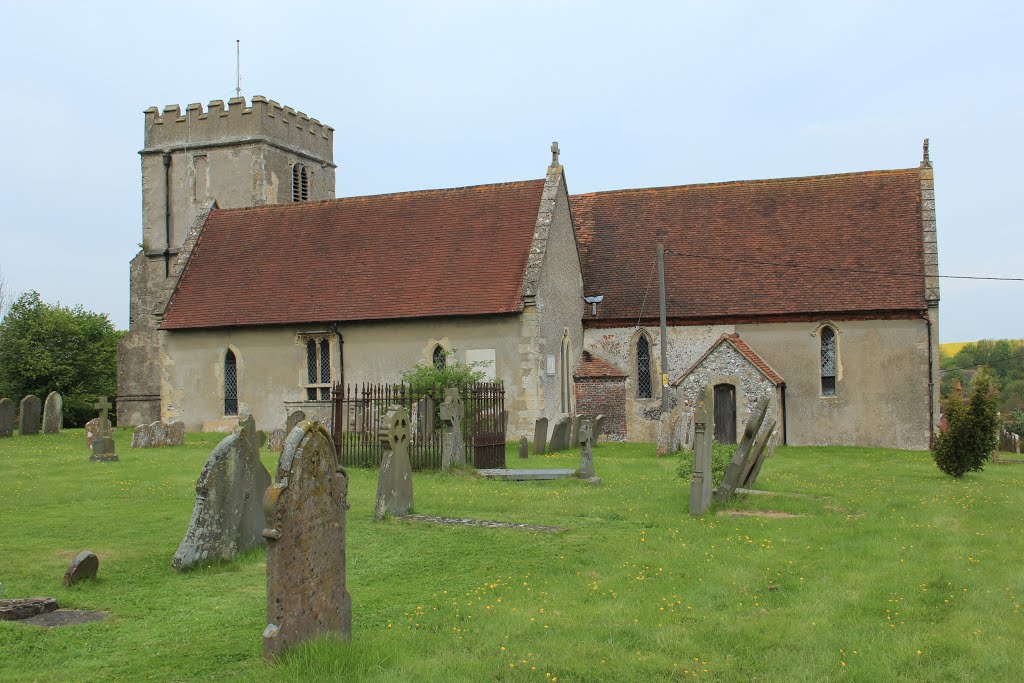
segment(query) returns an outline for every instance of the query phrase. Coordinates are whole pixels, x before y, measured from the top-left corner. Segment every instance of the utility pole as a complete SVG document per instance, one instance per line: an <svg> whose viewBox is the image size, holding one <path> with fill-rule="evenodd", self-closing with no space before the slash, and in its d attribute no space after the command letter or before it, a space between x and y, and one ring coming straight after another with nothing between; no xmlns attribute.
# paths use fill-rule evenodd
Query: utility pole
<svg viewBox="0 0 1024 683"><path fill-rule="evenodd" d="M666 302L665 270L664 263L664 246L658 242L657 251L659 282L660 321L661 339L661 408L663 414L670 411L670 399L668 387L667 335Z"/></svg>

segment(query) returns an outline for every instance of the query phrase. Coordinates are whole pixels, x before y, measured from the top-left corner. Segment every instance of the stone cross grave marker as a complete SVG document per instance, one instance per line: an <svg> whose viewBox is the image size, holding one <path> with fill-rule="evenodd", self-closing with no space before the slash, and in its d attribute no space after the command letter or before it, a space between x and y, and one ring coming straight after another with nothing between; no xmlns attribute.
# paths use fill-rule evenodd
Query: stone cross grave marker
<svg viewBox="0 0 1024 683"><path fill-rule="evenodd" d="M519 456L521 459L525 459L529 457L529 441L526 436L522 436L519 443Z"/></svg>
<svg viewBox="0 0 1024 683"><path fill-rule="evenodd" d="M394 406L382 417L379 438L384 448L384 452L380 468L374 518L377 522L388 516L398 516L406 514L412 509L413 499L412 471L409 456L410 419L406 410L400 406Z"/></svg>
<svg viewBox="0 0 1024 683"><path fill-rule="evenodd" d="M752 413L747 421L741 441L715 494L716 500L725 500L732 496L735 490L739 486L743 472L747 467L748 461L751 456L753 443L765 419L770 401L770 396L764 395L758 401Z"/></svg>
<svg viewBox="0 0 1024 683"><path fill-rule="evenodd" d="M568 416L564 416L557 421L552 431L549 450L553 452L563 450L568 447L568 443L571 418Z"/></svg>
<svg viewBox="0 0 1024 683"><path fill-rule="evenodd" d="M14 402L5 397L0 399L0 437L10 437L13 435L15 416L15 411Z"/></svg>
<svg viewBox="0 0 1024 683"><path fill-rule="evenodd" d="M707 384L697 402L694 418L694 462L690 490L689 513L693 515L702 515L707 509L711 502L713 477L712 466L712 448L714 431L713 388Z"/></svg>
<svg viewBox="0 0 1024 683"><path fill-rule="evenodd" d="M262 635L264 656L270 660L291 646L325 633L334 633L349 641L351 637L351 599L346 587L346 543L347 475L341 466L330 435L323 425L314 420L300 423L288 435L278 465L275 483L267 489L262 501L267 526L261 534L267 539L267 624Z"/></svg>
<svg viewBox="0 0 1024 683"><path fill-rule="evenodd" d="M89 460L96 461L118 461L119 459L116 453L114 440L112 435L108 418L108 411L112 407L107 397L99 397L93 407L100 412L98 430L91 446L92 452Z"/></svg>
<svg viewBox="0 0 1024 683"><path fill-rule="evenodd" d="M237 554L262 544L265 521L263 515L263 496L270 484L270 476L260 460L254 420L251 415L243 415L239 420L239 425L214 448L197 480L195 505L187 531L172 560L172 567L180 570L211 560L230 560Z"/></svg>
<svg viewBox="0 0 1024 683"><path fill-rule="evenodd" d="M777 422L773 419L768 419L767 424L757 437L752 447L751 456L748 460L749 464L742 474L739 485L743 488L751 488L755 483L768 452L767 449L769 443L774 437L774 432Z"/></svg>
<svg viewBox="0 0 1024 683"><path fill-rule="evenodd" d="M44 402L43 415L43 434L59 433L63 426L63 398L58 392L54 391L48 394Z"/></svg>
<svg viewBox="0 0 1024 683"><path fill-rule="evenodd" d="M38 434L40 430L41 422L41 406L40 399L34 395L28 395L21 400L19 408L19 434L22 436Z"/></svg>
<svg viewBox="0 0 1024 683"><path fill-rule="evenodd" d="M442 447L442 471L446 471L453 465L464 465L466 461L464 439L462 429L462 423L464 416L464 405L457 388L446 388L444 401L440 408L440 416L443 424Z"/></svg>
<svg viewBox="0 0 1024 683"><path fill-rule="evenodd" d="M579 470L579 478L595 483L600 481L596 476L594 468L592 455L593 437L592 422L590 418L585 418L580 421L577 434L578 443L581 447L581 458Z"/></svg>
<svg viewBox="0 0 1024 683"><path fill-rule="evenodd" d="M535 455L544 454L546 449L546 444L548 424L548 418L542 417L536 421L533 445L533 452Z"/></svg>

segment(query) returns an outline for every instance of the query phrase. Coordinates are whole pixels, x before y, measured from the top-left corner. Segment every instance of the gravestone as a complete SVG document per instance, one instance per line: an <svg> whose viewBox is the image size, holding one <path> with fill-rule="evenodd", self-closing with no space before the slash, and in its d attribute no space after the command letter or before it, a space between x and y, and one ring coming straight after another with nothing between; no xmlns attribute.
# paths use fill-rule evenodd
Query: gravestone
<svg viewBox="0 0 1024 683"><path fill-rule="evenodd" d="M287 432L282 429L275 429L269 435L267 444L268 450L275 452L281 452L283 448L284 442L287 436Z"/></svg>
<svg viewBox="0 0 1024 683"><path fill-rule="evenodd" d="M93 418L85 424L84 430L87 448L91 451L93 441L96 439L99 429L99 418Z"/></svg>
<svg viewBox="0 0 1024 683"><path fill-rule="evenodd" d="M519 456L521 459L525 459L529 457L529 442L527 436L522 436L520 440L519 447Z"/></svg>
<svg viewBox="0 0 1024 683"><path fill-rule="evenodd" d="M379 475L374 520L379 522L386 516L398 516L406 514L412 509L413 501L412 471L409 456L409 415L403 407L393 406L381 419L379 438L384 450Z"/></svg>
<svg viewBox="0 0 1024 683"><path fill-rule="evenodd" d="M146 425L139 425L134 428L131 448L157 448L184 445L185 426L182 421L176 421L169 424L159 421Z"/></svg>
<svg viewBox="0 0 1024 683"><path fill-rule="evenodd" d="M593 438L592 423L589 418L581 419L578 429L577 436L578 442L581 447L581 458L579 472L579 478L595 484L600 483L600 479L596 475L593 464L592 454Z"/></svg>
<svg viewBox="0 0 1024 683"><path fill-rule="evenodd" d="M307 420L306 415L303 410L296 410L287 416L285 428L286 435L291 433L295 426Z"/></svg>
<svg viewBox="0 0 1024 683"><path fill-rule="evenodd" d="M758 401L752 413L747 421L741 441L715 494L716 500L725 500L732 496L735 490L740 484L742 474L747 467L751 455L753 443L765 419L770 401L769 395L764 395Z"/></svg>
<svg viewBox="0 0 1024 683"><path fill-rule="evenodd" d="M317 421L308 421L294 427L286 440L276 473L276 480L262 498L266 527L261 534L267 539L267 624L262 634L264 655L269 659L281 654L286 648L321 634L334 633L347 640L351 638L351 599L346 589L346 535L347 479L327 429Z"/></svg>
<svg viewBox="0 0 1024 683"><path fill-rule="evenodd" d="M108 419L108 410L112 407L106 397L99 397L93 407L100 412L96 435L91 444L92 455L89 460L102 462L119 461L115 449L115 445Z"/></svg>
<svg viewBox="0 0 1024 683"><path fill-rule="evenodd" d="M658 422L656 454L660 457L667 455L671 452L672 429L671 426L673 417L673 413L669 412L661 412L660 417Z"/></svg>
<svg viewBox="0 0 1024 683"><path fill-rule="evenodd" d="M533 445L533 452L535 455L544 454L546 450L546 444L548 424L548 418L542 417L536 421Z"/></svg>
<svg viewBox="0 0 1024 683"><path fill-rule="evenodd" d="M39 398L34 395L28 395L21 400L19 408L19 434L22 436L38 434L41 426L41 403Z"/></svg>
<svg viewBox="0 0 1024 683"><path fill-rule="evenodd" d="M63 426L63 400L61 396L58 392L54 391L48 394L44 402L42 426L43 426L43 433L49 434L54 433L59 433Z"/></svg>
<svg viewBox="0 0 1024 683"><path fill-rule="evenodd" d="M714 399L712 385L706 385L697 402L694 415L694 462L690 490L689 511L690 515L702 515L710 505L712 493L713 476L712 465L712 448L714 432Z"/></svg>
<svg viewBox="0 0 1024 683"><path fill-rule="evenodd" d="M579 427L581 422L584 418L583 414L578 414L572 417L571 426L571 430L568 443L574 448L579 444L578 433L579 435Z"/></svg>
<svg viewBox="0 0 1024 683"><path fill-rule="evenodd" d="M507 410L503 410L500 415L500 425L502 434L507 434L507 429L509 412Z"/></svg>
<svg viewBox="0 0 1024 683"><path fill-rule="evenodd" d="M13 435L15 416L15 410L14 403L8 398L0 398L0 437L9 437Z"/></svg>
<svg viewBox="0 0 1024 683"><path fill-rule="evenodd" d="M260 449L264 448L267 442L267 435L265 431L261 430L257 430L256 436L257 446Z"/></svg>
<svg viewBox="0 0 1024 683"><path fill-rule="evenodd" d="M238 553L246 551L263 543L262 531L265 526L262 503L264 493L270 484L270 475L259 459L255 425L252 415L243 415L239 420L239 425L215 447L203 468L196 485L196 500L187 531L172 560L172 567L181 570L209 560L230 560Z"/></svg>
<svg viewBox="0 0 1024 683"><path fill-rule="evenodd" d="M602 414L598 414L595 418L593 424L593 443L597 444L600 437L602 435L605 421L605 416Z"/></svg>
<svg viewBox="0 0 1024 683"><path fill-rule="evenodd" d="M446 471L453 465L464 465L466 461L464 438L462 428L462 423L464 416L464 405L457 388L446 388L445 397L440 409L440 417L443 425L442 446L442 471Z"/></svg>
<svg viewBox="0 0 1024 683"><path fill-rule="evenodd" d="M773 419L769 419L766 426L757 437L752 448L752 452L749 461L749 465L744 472L742 477L740 486L744 488L752 488L758 476L763 464L764 459L767 457L767 447L769 443L774 437L774 432L777 422Z"/></svg>
<svg viewBox="0 0 1024 683"><path fill-rule="evenodd" d="M552 433L549 450L553 452L563 450L568 447L568 443L571 418L568 416L564 416L555 423Z"/></svg>
<svg viewBox="0 0 1024 683"><path fill-rule="evenodd" d="M90 551L86 550L77 555L67 569L63 577L63 585L69 586L86 579L91 579L96 577L99 565L99 561L96 555Z"/></svg>
<svg viewBox="0 0 1024 683"><path fill-rule="evenodd" d="M434 429L434 402L432 398L428 397L424 397L415 403L413 407L414 413L412 417L412 422L415 426L415 431L416 439L422 441L428 441L433 437Z"/></svg>

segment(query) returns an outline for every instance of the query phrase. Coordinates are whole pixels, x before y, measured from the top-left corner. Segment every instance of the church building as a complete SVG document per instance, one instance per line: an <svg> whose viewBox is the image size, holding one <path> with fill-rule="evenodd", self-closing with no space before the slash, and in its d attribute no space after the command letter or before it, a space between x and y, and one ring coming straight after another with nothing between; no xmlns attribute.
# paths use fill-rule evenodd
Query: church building
<svg viewBox="0 0 1024 683"><path fill-rule="evenodd" d="M770 393L779 440L795 445L836 444L926 448L937 421L937 265L932 168L926 154L919 168L803 178L696 185L570 195L556 147L543 177L517 182L334 199L333 129L291 108L254 96L248 106L243 98L145 112L142 249L131 263L131 327L119 346L117 411L121 425L180 419L192 430L226 430L246 411L267 428L278 427L294 409L329 420L332 383L397 382L402 371L418 363L476 362L504 386L509 438L532 434L536 418L603 413L610 438L652 442L658 436L663 391L676 413L687 415L701 386L714 385L718 439L734 440L757 397ZM652 279L657 244L665 246L667 332L662 360L657 278Z"/></svg>

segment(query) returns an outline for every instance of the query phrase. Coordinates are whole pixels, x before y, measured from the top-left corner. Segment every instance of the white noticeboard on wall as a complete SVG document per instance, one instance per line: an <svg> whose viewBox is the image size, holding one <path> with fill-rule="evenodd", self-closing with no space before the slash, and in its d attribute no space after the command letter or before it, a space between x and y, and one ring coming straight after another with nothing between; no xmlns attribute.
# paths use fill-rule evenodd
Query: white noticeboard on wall
<svg viewBox="0 0 1024 683"><path fill-rule="evenodd" d="M494 381L496 377L495 366L495 349L470 349L466 351L466 363L471 366L476 362L481 364L473 367L477 369L484 373L486 381Z"/></svg>
<svg viewBox="0 0 1024 683"><path fill-rule="evenodd" d="M546 355L546 374L549 376L554 376L556 373L556 359L554 355Z"/></svg>

